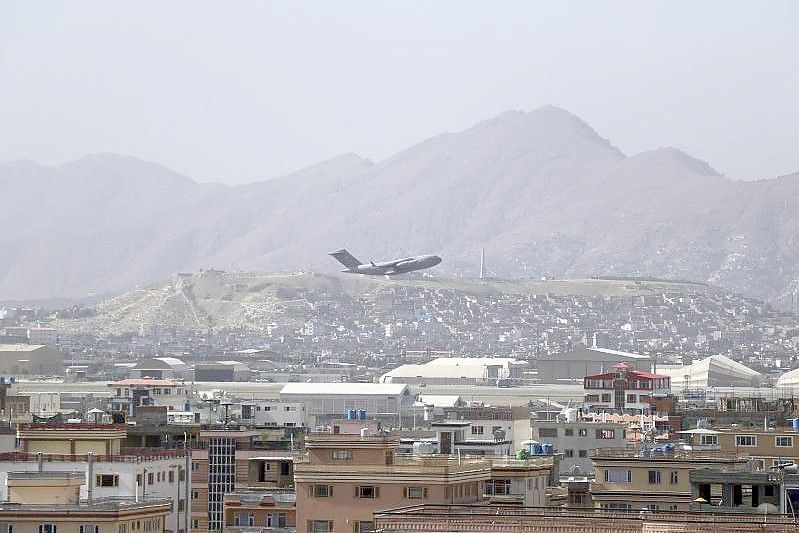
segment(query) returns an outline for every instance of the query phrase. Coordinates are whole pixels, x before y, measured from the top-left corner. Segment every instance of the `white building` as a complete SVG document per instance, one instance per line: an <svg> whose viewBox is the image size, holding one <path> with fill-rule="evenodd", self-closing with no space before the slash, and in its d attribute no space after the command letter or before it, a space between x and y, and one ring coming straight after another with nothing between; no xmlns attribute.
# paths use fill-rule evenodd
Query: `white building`
<svg viewBox="0 0 799 533"><path fill-rule="evenodd" d="M723 355L714 355L685 366L679 367L659 367L659 373L670 376L673 385L688 388L723 387L748 387L760 385L763 378L761 374Z"/></svg>
<svg viewBox="0 0 799 533"><path fill-rule="evenodd" d="M186 404L191 398L191 390L189 386L181 382L162 379L127 379L107 384L112 389L112 397L110 401L110 411L115 412L121 412L130 417L134 417L134 408L141 406L166 406L171 410L185 411Z"/></svg>
<svg viewBox="0 0 799 533"><path fill-rule="evenodd" d="M240 409L240 421L245 424L260 428L282 428L307 427L306 407L304 403L298 402L266 401L254 401L252 402L242 402L239 407Z"/></svg>
<svg viewBox="0 0 799 533"><path fill-rule="evenodd" d="M439 385L488 384L496 384L497 380L512 380L520 377L522 369L526 367L526 362L508 358L488 358L449 357L436 359L424 364L403 364L380 377L380 383L402 383L416 385L420 384Z"/></svg>
<svg viewBox="0 0 799 533"><path fill-rule="evenodd" d="M167 498L173 501L172 510L167 518L165 529L178 533L185 530L190 511L191 479L190 458L181 450L156 450L141 448L121 449L121 443L127 433L124 426L108 424L20 424L17 435L22 452L0 453L0 497L4 502L7 497L6 481L9 472L32 471L64 471L83 472L87 481L80 489L80 499L121 497L141 499L150 498Z"/></svg>
<svg viewBox="0 0 799 533"><path fill-rule="evenodd" d="M313 426L325 423L330 420L344 418L349 410L365 410L369 418L376 418L394 424L407 423L411 423L414 398L410 393L408 386L403 384L363 383L287 383L280 392L281 401L305 404L309 425Z"/></svg>

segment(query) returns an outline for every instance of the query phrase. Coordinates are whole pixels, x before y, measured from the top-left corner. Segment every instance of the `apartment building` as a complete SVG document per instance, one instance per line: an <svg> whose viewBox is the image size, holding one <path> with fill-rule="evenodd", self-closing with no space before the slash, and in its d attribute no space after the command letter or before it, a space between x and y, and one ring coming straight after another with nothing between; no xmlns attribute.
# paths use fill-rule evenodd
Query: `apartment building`
<svg viewBox="0 0 799 533"><path fill-rule="evenodd" d="M792 533L797 530L793 517L768 514L728 514L692 512L659 513L537 508L502 507L494 505L432 505L425 504L382 511L375 514L375 527L382 533L425 533L436 532L459 533L503 533L510 532L571 533L576 532L609 533L696 532L731 533Z"/></svg>
<svg viewBox="0 0 799 533"><path fill-rule="evenodd" d="M424 503L436 504L475 503L482 500L485 483L491 478L491 462L477 459L459 459L451 456L397 457L399 438L386 436L310 435L305 442L307 457L295 464L295 479L297 495L297 532L347 532L363 533L375 531L373 513L381 510Z"/></svg>
<svg viewBox="0 0 799 533"><path fill-rule="evenodd" d="M799 507L799 474L797 474L795 464L767 472L759 471L750 472L728 471L718 468L695 470L690 473L690 481L692 489L692 499L691 510L719 513L762 513L766 512L795 515Z"/></svg>
<svg viewBox="0 0 799 533"><path fill-rule="evenodd" d="M110 401L110 411L122 413L127 417L133 418L135 407L156 405L166 406L173 410L184 411L186 402L191 399L191 390L190 386L182 382L165 379L155 379L144 378L140 379L127 379L107 384L112 389L112 397Z"/></svg>
<svg viewBox="0 0 799 533"><path fill-rule="evenodd" d="M718 448L722 453L736 453L752 458L753 462L759 470L767 470L774 465L788 461L799 462L799 432L789 428L760 429L754 428L739 428L719 428L715 436Z"/></svg>
<svg viewBox="0 0 799 533"><path fill-rule="evenodd" d="M7 483L12 473L24 473L62 471L77 473L83 481L79 496L84 499L111 498L127 498L143 500L150 498L167 498L171 503L164 521L165 528L176 533L186 532L191 511L189 488L191 484L190 459L186 450L169 450L157 448L123 448L121 444L126 437L126 425L102 424L56 424L31 423L18 425L17 436L21 452L0 453L0 499L9 498Z"/></svg>
<svg viewBox="0 0 799 533"><path fill-rule="evenodd" d="M541 457L526 459L517 459L509 457L491 459L491 477L485 484L484 496L493 504L543 507L548 504L547 489L550 485L551 475L554 461L554 457Z"/></svg>
<svg viewBox="0 0 799 533"><path fill-rule="evenodd" d="M8 533L131 533L135 532L150 533L172 532L167 519L172 503L169 499L101 498L81 499L82 485L85 480L83 473L68 471L49 471L45 472L9 472L4 483L7 494L0 506L0 527Z"/></svg>
<svg viewBox="0 0 799 533"><path fill-rule="evenodd" d="M748 460L738 455L706 451L688 451L673 449L665 452L662 448L652 449L619 449L607 448L592 451L591 458L595 466L596 480L591 486L591 493L595 508L606 510L635 511L688 511L693 498L690 475L693 470L705 468L723 468L729 471L748 471Z"/></svg>
<svg viewBox="0 0 799 533"><path fill-rule="evenodd" d="M277 428L307 428L306 408L304 403L300 402L258 401L243 402L238 406L240 422L254 427Z"/></svg>
<svg viewBox="0 0 799 533"><path fill-rule="evenodd" d="M193 503L191 521L192 532L207 531L222 531L228 524L225 508L225 496L242 492L267 491L274 489L285 491L293 488L293 455L290 450L274 449L264 449L270 443L274 447L282 444L263 442L264 431L237 428L233 429L201 429L196 446L192 451L192 480L191 495Z"/></svg>
<svg viewBox="0 0 799 533"><path fill-rule="evenodd" d="M296 531L296 495L294 491L259 490L255 491L237 491L224 495L224 533L278 533Z"/></svg>
<svg viewBox="0 0 799 533"><path fill-rule="evenodd" d="M574 418L558 421L533 421L532 425L533 439L541 443L552 444L554 453L562 454L562 458L559 463L558 468L560 474L571 474L576 466L584 475L594 472L594 465L590 456L591 449L606 448L623 449L627 447L628 443L626 432L629 425L618 423L612 423Z"/></svg>

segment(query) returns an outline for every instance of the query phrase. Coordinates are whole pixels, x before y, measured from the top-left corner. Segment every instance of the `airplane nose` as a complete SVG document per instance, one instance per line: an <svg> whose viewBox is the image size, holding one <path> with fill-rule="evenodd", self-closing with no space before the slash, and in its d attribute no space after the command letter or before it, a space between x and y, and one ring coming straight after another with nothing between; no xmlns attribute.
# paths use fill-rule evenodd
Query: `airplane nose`
<svg viewBox="0 0 799 533"><path fill-rule="evenodd" d="M437 256L433 256L432 259L433 265L437 265L438 264L442 261L441 257Z"/></svg>

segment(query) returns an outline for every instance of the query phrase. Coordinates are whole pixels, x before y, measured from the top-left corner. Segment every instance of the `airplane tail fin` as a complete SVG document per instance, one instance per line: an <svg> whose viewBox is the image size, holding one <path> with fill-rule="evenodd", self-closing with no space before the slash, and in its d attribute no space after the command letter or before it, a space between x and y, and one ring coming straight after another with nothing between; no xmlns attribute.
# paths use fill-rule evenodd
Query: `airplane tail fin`
<svg viewBox="0 0 799 533"><path fill-rule="evenodd" d="M350 270L357 270L357 268L362 263L349 253L346 249L343 249L329 254L336 259Z"/></svg>

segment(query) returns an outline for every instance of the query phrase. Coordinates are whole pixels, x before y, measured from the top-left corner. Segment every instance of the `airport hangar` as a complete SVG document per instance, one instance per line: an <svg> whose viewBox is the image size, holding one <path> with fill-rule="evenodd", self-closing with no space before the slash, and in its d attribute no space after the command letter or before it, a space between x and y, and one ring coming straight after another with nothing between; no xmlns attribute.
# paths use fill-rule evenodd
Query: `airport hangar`
<svg viewBox="0 0 799 533"><path fill-rule="evenodd" d="M649 356L601 348L590 348L580 345L568 352L543 355L537 359L538 379L540 383L551 384L582 380L585 376L605 373L613 370L614 365L621 362L627 363L634 370L646 372L653 372L653 359Z"/></svg>

